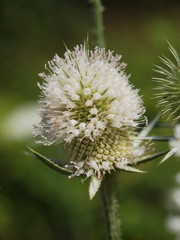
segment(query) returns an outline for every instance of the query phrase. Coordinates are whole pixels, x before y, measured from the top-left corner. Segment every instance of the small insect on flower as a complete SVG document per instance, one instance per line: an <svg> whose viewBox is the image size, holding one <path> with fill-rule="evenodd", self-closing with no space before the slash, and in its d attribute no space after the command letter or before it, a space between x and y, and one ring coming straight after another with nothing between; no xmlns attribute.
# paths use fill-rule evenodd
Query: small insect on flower
<svg viewBox="0 0 180 240"><path fill-rule="evenodd" d="M44 80L42 85L38 84L42 91L42 96L40 102L41 108L40 110L42 119L39 125L35 129L35 134L37 138L37 143L41 143L45 145L49 145L57 143L64 143L65 152L69 155L69 162L66 168L73 169L74 173L70 177L78 176L82 175L86 178L91 177L90 189L89 190L91 200L99 187L104 176L117 168L129 171L141 171L130 166L130 164L136 164L136 159L144 155L146 151L145 147L140 144L135 143L132 139L136 134L136 129L138 124L144 121L143 115L145 110L138 92L128 81L129 77L124 71L126 64L120 61L121 56L115 55L110 51L106 51L104 48L96 47L91 51L83 45L75 47L73 51L67 50L61 59L57 54L52 61L48 62L48 74L42 73L40 75Z"/></svg>
<svg viewBox="0 0 180 240"><path fill-rule="evenodd" d="M179 124L180 122L180 57L179 55L173 47L169 44L169 49L171 52L175 60L174 62L164 56L160 58L161 62L166 66L163 67L159 66L155 66L158 67L154 70L162 75L161 77L153 78L155 81L157 86L155 89L157 90L156 97L159 101L158 104L162 109L162 116L166 117L168 121L170 119L171 119L173 124L178 122Z"/></svg>

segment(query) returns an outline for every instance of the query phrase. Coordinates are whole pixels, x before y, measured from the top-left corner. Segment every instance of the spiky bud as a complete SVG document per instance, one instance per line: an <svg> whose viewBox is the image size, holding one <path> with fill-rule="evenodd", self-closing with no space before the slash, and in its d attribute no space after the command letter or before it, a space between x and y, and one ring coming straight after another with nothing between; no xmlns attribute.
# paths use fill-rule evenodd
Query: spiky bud
<svg viewBox="0 0 180 240"><path fill-rule="evenodd" d="M180 57L179 55L173 47L169 44L169 49L174 57L174 61L172 61L166 57L164 56L159 58L164 65L164 67L158 66L157 65L155 71L161 74L161 77L153 78L155 80L157 87L155 88L158 92L157 91L156 96L158 100L158 106L161 107L162 111L162 116L166 117L168 121L169 120L172 120L172 123L180 123Z"/></svg>

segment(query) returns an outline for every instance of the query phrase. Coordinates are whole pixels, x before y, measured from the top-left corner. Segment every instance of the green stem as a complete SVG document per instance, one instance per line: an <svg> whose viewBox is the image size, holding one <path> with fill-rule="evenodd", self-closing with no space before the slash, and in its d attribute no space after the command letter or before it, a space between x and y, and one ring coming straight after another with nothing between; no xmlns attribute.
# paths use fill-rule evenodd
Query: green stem
<svg viewBox="0 0 180 240"><path fill-rule="evenodd" d="M92 0L93 7L94 23L94 31L96 44L101 47L105 47L104 31L103 22L103 12L104 8L101 2L101 0Z"/></svg>
<svg viewBox="0 0 180 240"><path fill-rule="evenodd" d="M104 213L106 224L108 239L109 240L121 240L121 223L119 213L119 205L116 196L116 190L115 192L116 187L115 174L111 174L113 175L106 176L102 184L102 196L104 211Z"/></svg>

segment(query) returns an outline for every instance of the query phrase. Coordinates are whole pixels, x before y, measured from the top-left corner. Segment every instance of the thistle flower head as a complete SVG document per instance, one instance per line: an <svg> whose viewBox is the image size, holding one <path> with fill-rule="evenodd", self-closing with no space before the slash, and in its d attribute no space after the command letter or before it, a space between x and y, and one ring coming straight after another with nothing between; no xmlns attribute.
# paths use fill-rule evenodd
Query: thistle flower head
<svg viewBox="0 0 180 240"><path fill-rule="evenodd" d="M52 61L48 62L48 74L43 73L39 75L45 80L43 84L38 86L42 89L42 96L40 101L41 107L41 115L42 119L39 125L35 128L35 133L38 139L37 142L46 145L50 145L55 143L64 142L66 151L70 157L70 161L68 167L74 169L74 174L70 177L83 175L87 177L92 177L90 188L90 197L92 198L97 190L105 173L110 172L116 168L138 171L128 165L136 162L136 158L142 156L146 151L145 147L135 144L131 139L135 134L134 130L138 123L142 121L142 116L145 110L143 106L142 101L138 94L138 90L134 89L128 80L129 76L124 71L126 64L120 62L121 56L117 55L113 56L113 52L97 47L92 52L81 45L75 47L73 51L67 50L62 58L56 55Z"/></svg>
<svg viewBox="0 0 180 240"><path fill-rule="evenodd" d="M156 70L155 71L161 74L161 77L155 78L153 78L155 81L157 85L156 90L159 92L155 95L159 101L158 106L162 107L162 115L168 119L166 120L172 119L172 123L179 122L180 122L180 57L179 55L173 47L169 44L169 49L174 57L175 61L171 61L171 60L164 56L159 58L164 65L164 67L159 66L158 65Z"/></svg>
<svg viewBox="0 0 180 240"><path fill-rule="evenodd" d="M174 128L174 136L172 140L170 140L170 144L171 148L175 149L175 156L180 157L180 123L178 126L177 124Z"/></svg>

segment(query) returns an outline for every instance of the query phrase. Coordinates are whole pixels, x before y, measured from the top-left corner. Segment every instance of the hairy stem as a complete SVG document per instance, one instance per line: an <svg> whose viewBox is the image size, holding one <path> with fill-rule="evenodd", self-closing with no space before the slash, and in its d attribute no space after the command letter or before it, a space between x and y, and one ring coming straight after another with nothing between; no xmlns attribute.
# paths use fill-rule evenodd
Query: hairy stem
<svg viewBox="0 0 180 240"><path fill-rule="evenodd" d="M98 46L103 47L105 47L104 30L103 23L103 12L104 8L101 2L101 0L92 0L93 7L94 23L94 28L95 42Z"/></svg>
<svg viewBox="0 0 180 240"><path fill-rule="evenodd" d="M115 174L107 176L106 176L102 184L102 196L104 211L104 213L106 224L108 239L109 240L121 240L121 223L119 213L119 205L116 197L116 193L115 191L116 187L116 183Z"/></svg>

